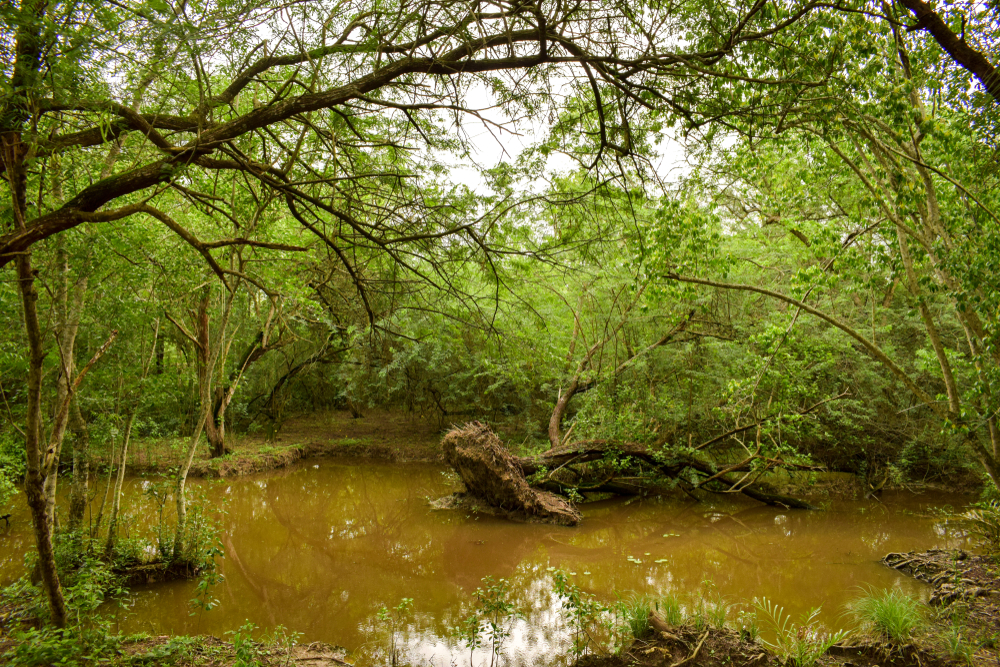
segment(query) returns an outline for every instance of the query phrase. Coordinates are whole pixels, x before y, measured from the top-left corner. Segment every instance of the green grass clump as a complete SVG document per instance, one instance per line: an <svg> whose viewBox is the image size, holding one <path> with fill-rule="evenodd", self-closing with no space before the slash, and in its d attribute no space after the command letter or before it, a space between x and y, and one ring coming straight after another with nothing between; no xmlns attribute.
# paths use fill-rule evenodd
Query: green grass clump
<svg viewBox="0 0 1000 667"><path fill-rule="evenodd" d="M659 613L666 623L672 626L678 626L683 623L684 617L682 606L679 599L675 596L671 594L667 594L658 600L655 604L655 610Z"/></svg>
<svg viewBox="0 0 1000 667"><path fill-rule="evenodd" d="M921 602L897 589L887 589L878 594L874 589L870 589L848 605L848 609L866 630L873 632L895 643L900 643L908 639L913 631L922 623Z"/></svg>
<svg viewBox="0 0 1000 667"><path fill-rule="evenodd" d="M967 639L967 629L957 624L953 623L946 632L943 632L942 639L945 651L949 656L955 660L972 666L976 651L976 646Z"/></svg>
<svg viewBox="0 0 1000 667"><path fill-rule="evenodd" d="M627 598L619 601L618 606L622 621L633 638L642 638L650 632L649 614L652 601L648 596L633 594Z"/></svg>

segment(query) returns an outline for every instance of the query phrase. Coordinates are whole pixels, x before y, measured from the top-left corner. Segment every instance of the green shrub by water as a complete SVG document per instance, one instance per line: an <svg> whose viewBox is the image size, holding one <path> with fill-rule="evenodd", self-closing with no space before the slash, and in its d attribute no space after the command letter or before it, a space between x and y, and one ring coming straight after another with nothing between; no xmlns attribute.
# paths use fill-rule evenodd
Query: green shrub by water
<svg viewBox="0 0 1000 667"><path fill-rule="evenodd" d="M919 601L897 589L886 589L879 593L872 588L847 605L848 610L860 623L863 628L893 642L899 643L908 639L913 631L922 623L921 605Z"/></svg>

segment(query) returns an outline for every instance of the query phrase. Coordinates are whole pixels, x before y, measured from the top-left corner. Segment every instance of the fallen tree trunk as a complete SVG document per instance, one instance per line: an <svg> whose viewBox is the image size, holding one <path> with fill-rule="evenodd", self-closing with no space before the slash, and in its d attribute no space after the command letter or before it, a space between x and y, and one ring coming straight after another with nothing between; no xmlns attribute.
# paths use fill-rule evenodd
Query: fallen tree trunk
<svg viewBox="0 0 1000 667"><path fill-rule="evenodd" d="M626 495L641 494L656 486L656 478L676 480L689 468L709 481L699 487L715 493L739 493L767 505L798 509L818 509L807 502L770 491L757 484L741 485L727 474L720 474L712 463L689 456L663 457L644 446L632 443L611 443L604 441L585 441L551 450L535 457L519 459L519 463L526 476L538 476L540 472L546 472L545 476L534 483L557 492L564 492L572 487L576 492L611 493ZM603 466L588 466L584 471L574 467L603 461L608 463ZM748 472L746 468L739 466L730 468L730 472Z"/></svg>
<svg viewBox="0 0 1000 667"><path fill-rule="evenodd" d="M776 493L759 484L747 484L731 477L731 473L750 472L750 460L718 470L713 463L687 455L667 455L634 443L612 443L604 441L587 441L553 449L534 457L520 458L511 455L493 432L483 424L473 422L449 432L442 442L446 461L460 475L468 492L438 503L438 507L471 506L492 508L493 513L520 520L536 520L572 525L580 520L579 512L559 495L577 498L591 494L642 495L680 485L688 494L699 488L715 493L739 493L759 502L778 507L801 509L817 509L805 501Z"/></svg>
<svg viewBox="0 0 1000 667"><path fill-rule="evenodd" d="M517 458L511 455L495 434L486 426L478 422L472 422L462 427L452 429L441 442L446 461L461 477L466 487L466 496L490 506L498 513L515 520L532 520L565 525L576 525L582 516L569 502L553 493L531 487L526 480Z"/></svg>

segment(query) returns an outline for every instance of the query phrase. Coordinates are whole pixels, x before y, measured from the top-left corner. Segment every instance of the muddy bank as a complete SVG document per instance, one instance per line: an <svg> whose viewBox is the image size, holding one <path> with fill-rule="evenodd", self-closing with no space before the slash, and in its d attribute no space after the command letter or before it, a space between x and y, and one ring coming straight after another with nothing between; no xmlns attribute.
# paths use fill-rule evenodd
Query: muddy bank
<svg viewBox="0 0 1000 667"><path fill-rule="evenodd" d="M778 667L797 664L795 656L780 656L757 640L753 640L746 632L724 627L699 628L690 623L675 627L670 626L657 618L653 623L654 627L645 638L636 639L621 655L586 656L577 663L577 667L707 667ZM812 663L820 667L877 667L887 665L895 667L958 667L964 663L949 657L931 647L912 644L893 646L876 641L849 638L845 643L834 645Z"/></svg>
<svg viewBox="0 0 1000 667"><path fill-rule="evenodd" d="M871 633L856 630L841 642L832 646L815 661L820 667L956 667L1000 664L997 641L1000 636L1000 581L996 559L959 550L931 550L889 554L882 559L883 564L933 586L926 611L924 625L918 628L906 644L894 644ZM577 664L586 667L771 667L794 663L794 657L779 656L761 641L753 641L744 629L697 627L692 622L672 627L655 615L651 615L649 633L637 639L620 655L586 656ZM964 641L965 649L957 650L955 641Z"/></svg>
<svg viewBox="0 0 1000 667"><path fill-rule="evenodd" d="M1000 664L1000 648L996 645L1000 637L1000 565L994 557L972 554L962 550L933 550L889 554L882 560L885 565L934 586L928 603L938 609L938 616L960 619L968 629L970 641L982 646L980 653L984 662L988 657L992 664Z"/></svg>
<svg viewBox="0 0 1000 667"><path fill-rule="evenodd" d="M100 664L114 666L168 665L179 664L191 667L230 667L251 664L261 667L338 667L352 664L346 660L346 650L321 642L302 644L292 644L266 637L261 641L247 641L243 638L229 642L210 635L182 636L161 635L157 636L132 635L124 638L109 637L101 647ZM9 633L0 632L0 662L6 653L17 646ZM80 655L85 664L90 664L90 659ZM85 645L79 647L87 653Z"/></svg>
<svg viewBox="0 0 1000 667"><path fill-rule="evenodd" d="M281 666L316 667L335 667L352 664L346 661L346 651L339 647L320 642L281 646L269 641L241 643L241 647L213 636L172 637L168 636L155 636L121 644L118 656L122 664L136 665L183 664L194 666L230 667L247 664L247 658L251 658L254 664L263 667Z"/></svg>

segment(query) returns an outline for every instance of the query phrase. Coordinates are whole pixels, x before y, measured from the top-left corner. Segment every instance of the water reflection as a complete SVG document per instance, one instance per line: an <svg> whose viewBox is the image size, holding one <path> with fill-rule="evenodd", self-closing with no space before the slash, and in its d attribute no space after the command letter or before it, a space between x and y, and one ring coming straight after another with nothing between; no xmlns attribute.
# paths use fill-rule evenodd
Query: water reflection
<svg viewBox="0 0 1000 667"><path fill-rule="evenodd" d="M837 503L828 511L798 513L725 499L704 503L659 499L610 500L584 506L584 522L577 528L519 524L451 511L432 512L426 501L453 491L439 466L382 464L336 460L255 478L198 484L211 504L224 509L219 518L226 555L219 568L226 580L213 591L223 604L210 612L191 614L196 582L177 582L135 591L128 609L115 611L122 631L225 634L249 620L265 629L280 624L303 635L303 640L340 644L370 657L385 649L385 627L374 619L380 605L394 606L403 598L414 598L413 613L406 620L402 640L413 658L438 664L466 663L468 655L450 632L471 609L474 591L487 576L512 580L514 601L525 615L514 627L509 646L515 663L539 663L565 650L567 641L558 599L552 593L551 567L569 570L580 587L610 601L617 592L696 594L708 587L733 602L768 596L795 616L822 604L827 625L841 625L843 605L862 585L899 587L923 595L921 585L877 564L884 552L958 545L956 535L943 520L919 513L929 506L949 503L959 507L965 498L887 493L883 503ZM31 543L23 511L0 541L0 576L8 581L22 572L21 556ZM141 493L139 481L129 493Z"/></svg>

